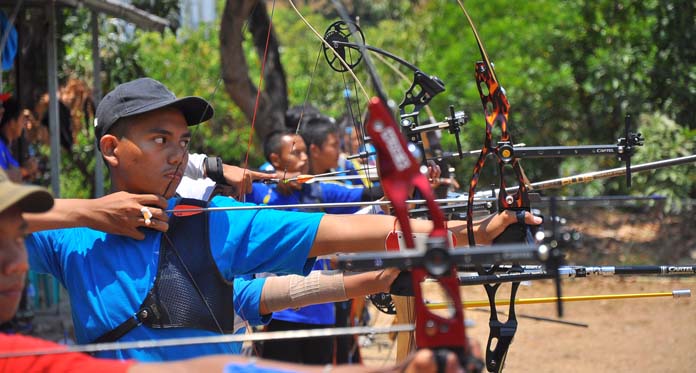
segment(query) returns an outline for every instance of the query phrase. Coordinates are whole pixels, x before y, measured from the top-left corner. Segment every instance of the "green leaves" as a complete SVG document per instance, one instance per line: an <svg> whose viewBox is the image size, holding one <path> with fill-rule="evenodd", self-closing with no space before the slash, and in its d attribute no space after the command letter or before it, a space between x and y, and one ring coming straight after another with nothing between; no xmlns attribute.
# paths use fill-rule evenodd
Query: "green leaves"
<svg viewBox="0 0 696 373"><path fill-rule="evenodd" d="M624 114L631 112L646 138L646 145L637 152L635 163L694 153L694 127L696 123L696 56L694 46L693 0L644 1L636 0L539 0L531 2L504 0L469 0L465 4L477 26L511 104L510 121L515 142L538 146L547 145L610 144L622 135ZM179 95L198 95L212 99L217 113L211 123L198 129L193 149L221 155L229 162L240 162L246 151L249 125L221 88L213 97L220 72L218 36L219 25L164 34L139 32L112 20L102 19L101 53L105 78L105 91L126 80L145 75L161 80ZM462 130L465 151L481 147L484 119L472 68L480 56L470 29L456 3L450 0L404 1L352 1L368 44L388 50L419 66L424 72L441 77L447 89L430 103L437 119L442 120L448 113L449 104L466 111L472 120ZM364 110L364 100L349 76L343 77L328 68L322 58L315 67L320 48L318 40L289 7L277 5L272 25L281 42L281 59L286 73L290 106L303 103L305 98L331 116L340 117L346 110L343 94L346 83ZM90 80L91 70L89 39L84 28L89 17L79 11L66 17L63 37L64 57L63 69ZM658 193L677 197L694 196L696 181L686 165L645 175L637 174L631 194ZM523 163L532 182L620 164L611 158L592 158L580 159L528 160ZM409 85L384 63L374 59L389 96L399 102ZM299 8L320 33L336 19L331 7L320 2ZM626 193L623 181L619 178L564 191L575 194ZM250 42L244 42L252 80L257 80L259 66ZM458 181L467 185L473 160L456 163ZM454 138L444 133L443 144L448 151L454 149ZM252 166L262 163L261 150L252 151ZM364 84L370 82L361 65L356 72ZM412 73L403 67L398 69L411 79Z"/></svg>

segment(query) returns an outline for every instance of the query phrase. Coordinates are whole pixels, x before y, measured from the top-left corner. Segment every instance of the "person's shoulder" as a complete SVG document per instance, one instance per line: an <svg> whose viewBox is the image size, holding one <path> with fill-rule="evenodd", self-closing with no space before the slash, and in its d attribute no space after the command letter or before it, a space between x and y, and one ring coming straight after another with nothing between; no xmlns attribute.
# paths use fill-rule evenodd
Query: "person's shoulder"
<svg viewBox="0 0 696 373"><path fill-rule="evenodd" d="M259 167L259 171L271 173L271 172L275 172L275 167L274 169L273 165L268 162L265 162L264 164Z"/></svg>
<svg viewBox="0 0 696 373"><path fill-rule="evenodd" d="M42 237L48 237L58 239L71 239L88 240L103 239L108 233L87 227L71 227L69 228L62 228L39 231L31 233L27 236Z"/></svg>
<svg viewBox="0 0 696 373"><path fill-rule="evenodd" d="M229 207L234 206L242 204L233 198L228 196L220 195L215 195L209 202L210 207Z"/></svg>
<svg viewBox="0 0 696 373"><path fill-rule="evenodd" d="M231 197L222 195L218 195L213 197L210 201L209 206L212 207L242 207L247 206L252 207L257 205L256 203L248 202L241 202ZM248 209L251 210L253 209Z"/></svg>

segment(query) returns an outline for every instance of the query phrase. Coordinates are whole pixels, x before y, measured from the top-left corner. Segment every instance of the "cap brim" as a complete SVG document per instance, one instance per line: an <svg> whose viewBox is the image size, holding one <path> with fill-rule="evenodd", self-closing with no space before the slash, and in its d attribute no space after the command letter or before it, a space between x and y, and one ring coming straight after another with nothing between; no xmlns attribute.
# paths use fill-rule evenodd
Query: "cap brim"
<svg viewBox="0 0 696 373"><path fill-rule="evenodd" d="M160 109L167 108L177 108L184 116L188 126L196 125L206 121L213 117L214 111L211 105L203 98L195 96L188 96L171 101L167 101L154 105L148 106L140 110L128 114L128 117L149 112Z"/></svg>
<svg viewBox="0 0 696 373"><path fill-rule="evenodd" d="M53 207L54 199L50 193L44 187L16 184L12 183L11 185L4 186L0 192L0 212L4 211L8 208L14 205L18 205L22 212L27 212L36 213L48 211Z"/></svg>

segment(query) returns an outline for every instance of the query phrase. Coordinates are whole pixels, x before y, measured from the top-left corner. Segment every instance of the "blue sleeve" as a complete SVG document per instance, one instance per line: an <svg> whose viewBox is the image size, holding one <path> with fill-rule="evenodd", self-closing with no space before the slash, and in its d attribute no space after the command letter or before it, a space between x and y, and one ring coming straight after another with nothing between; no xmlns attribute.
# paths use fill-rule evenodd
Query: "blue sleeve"
<svg viewBox="0 0 696 373"><path fill-rule="evenodd" d="M271 321L272 314L264 315L260 315L259 309L262 290L265 283L265 278L259 278L255 279L250 276L242 276L234 278L234 305L236 314L253 326L258 325L264 325Z"/></svg>
<svg viewBox="0 0 696 373"><path fill-rule="evenodd" d="M4 141L0 140L0 165L3 169L7 169L11 167L19 167L19 163L15 159L11 153L9 149L5 144Z"/></svg>
<svg viewBox="0 0 696 373"><path fill-rule="evenodd" d="M351 202L357 202L361 201L364 188L360 186L350 186L342 184L332 183L321 183L322 201L326 203ZM332 208L325 208L326 212L333 214L351 214L359 210L359 207L334 207Z"/></svg>
<svg viewBox="0 0 696 373"><path fill-rule="evenodd" d="M232 362L224 367L223 373L296 373L299 371L292 370L288 370L276 368L264 367L257 366L253 363L242 363Z"/></svg>
<svg viewBox="0 0 696 373"><path fill-rule="evenodd" d="M260 183L252 183L252 190L245 196L247 202L257 204L267 204L269 201L265 200L266 196L270 196L272 190L270 186Z"/></svg>
<svg viewBox="0 0 696 373"><path fill-rule="evenodd" d="M323 214L254 209L252 210L221 211L210 214L210 236L211 250L221 272L228 280L240 275L268 272L280 274L308 274L315 260L307 260ZM217 196L211 202L211 207L229 207L245 205L227 197Z"/></svg>
<svg viewBox="0 0 696 373"><path fill-rule="evenodd" d="M62 235L60 230L53 230L49 231L36 232L28 235L25 240L29 264L32 271L51 274L58 279L65 286L63 273L61 263L60 251L55 243L60 241Z"/></svg>

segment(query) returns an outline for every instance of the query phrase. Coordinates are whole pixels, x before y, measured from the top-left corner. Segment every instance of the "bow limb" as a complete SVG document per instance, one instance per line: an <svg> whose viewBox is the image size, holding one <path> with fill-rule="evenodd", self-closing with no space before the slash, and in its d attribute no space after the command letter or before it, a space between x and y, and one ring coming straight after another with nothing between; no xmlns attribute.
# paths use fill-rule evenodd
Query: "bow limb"
<svg viewBox="0 0 696 373"><path fill-rule="evenodd" d="M528 180L518 159L512 156L513 143L508 128L508 118L510 106L504 90L497 79L495 71L472 20L460 0L457 0L474 34L483 61L477 62L475 68L476 81L484 111L486 126L484 143L473 171L469 189L469 200L473 201L480 174L488 154L496 154L500 175L500 191L498 195L499 210L529 211ZM512 195L508 195L506 190L505 172L507 168L511 168L517 178L518 190ZM467 221L469 243L472 247L476 244L473 234L473 209L467 208ZM527 239L526 235L510 238L505 234L495 242L523 241ZM494 144L492 132L496 125L500 127L500 139ZM523 223L517 223L505 232L512 232L526 229Z"/></svg>
<svg viewBox="0 0 696 373"><path fill-rule="evenodd" d="M426 177L420 171L420 166L409 150L392 113L387 105L387 100L374 67L366 50L365 44L360 44L360 48L378 96L369 100L366 128L371 137L378 156L378 163L385 195L394 203L394 212L403 232L407 247L415 248L405 200L413 187L417 188L428 202L433 222L433 229L429 235L428 252L438 255L448 250L447 232L443 213L434 202L434 194ZM444 272L434 273L422 267L413 269L413 283L416 305L416 343L419 348L428 348L441 352L452 351L457 355L461 366L466 366L469 354L469 347L466 340L463 312L460 302L458 283L455 266L445 265ZM436 277L452 302L454 309L453 316L446 318L435 314L428 310L425 304L420 284L428 275ZM346 10L338 0L332 1L340 16L349 27L353 27ZM444 353L437 353L439 357Z"/></svg>
<svg viewBox="0 0 696 373"><path fill-rule="evenodd" d="M474 23L460 0L457 1L466 18L475 37L482 60L475 64L475 76L486 122L484 143L472 173L468 194L469 203L473 202L479 177L489 154L495 154L500 177L498 199L498 211L515 210L518 222L507 227L501 235L494 239L494 243L524 242L534 244L533 232L524 222L525 211L530 211L528 188L529 182L521 166L518 158L514 157L512 139L508 129L508 118L510 106L504 90L497 78L495 71L482 42ZM506 357L517 328L517 322L515 314L515 299L520 282L513 282L511 287L508 319L504 322L498 320L496 306L496 294L500 284L484 284L491 311L489 326L490 330L486 350L486 366L489 371L499 372L503 370ZM476 243L473 232L473 206L469 205L467 209L468 244L473 247ZM506 174L511 169L516 177L518 188L512 195L507 193ZM493 130L497 125L500 129L500 139L493 141ZM489 274L495 267L488 269L478 269L481 275ZM557 285L557 292L560 299L560 285ZM562 313L559 301L559 314Z"/></svg>
<svg viewBox="0 0 696 373"><path fill-rule="evenodd" d="M293 0L287 0L291 7L301 20L320 41L326 54L326 51L330 51L345 69L344 71L348 72L351 76L356 85L364 95L366 99L370 99L362 83L355 74L350 65L346 61L341 54L337 52L331 44L320 35L316 28L312 26L310 22L304 17L295 4ZM300 115L299 123L297 123L296 135L300 134L302 122L302 118L304 115L304 108L306 105L306 98L305 101L305 105L303 105L303 109ZM369 179L369 173L365 171L368 176ZM352 109L348 111L352 113ZM295 144L293 143L293 149ZM307 93L306 97L308 97ZM309 87L308 92L309 94Z"/></svg>
<svg viewBox="0 0 696 373"><path fill-rule="evenodd" d="M322 44L326 46L352 77L364 95L367 100L369 100L369 96L362 84L355 74L353 70L345 60L317 31L301 13L292 0L288 1L299 17L312 32L320 39ZM415 317L413 297L393 297L396 308L396 322L414 324ZM415 340L412 332L402 332L397 334L397 362L403 361L415 348ZM406 195L403 195L401 201L407 200ZM403 228L404 222L400 220ZM356 125L358 121L354 121ZM361 131L357 133L365 133ZM414 247L412 243L410 247ZM364 134L359 137L364 137Z"/></svg>

